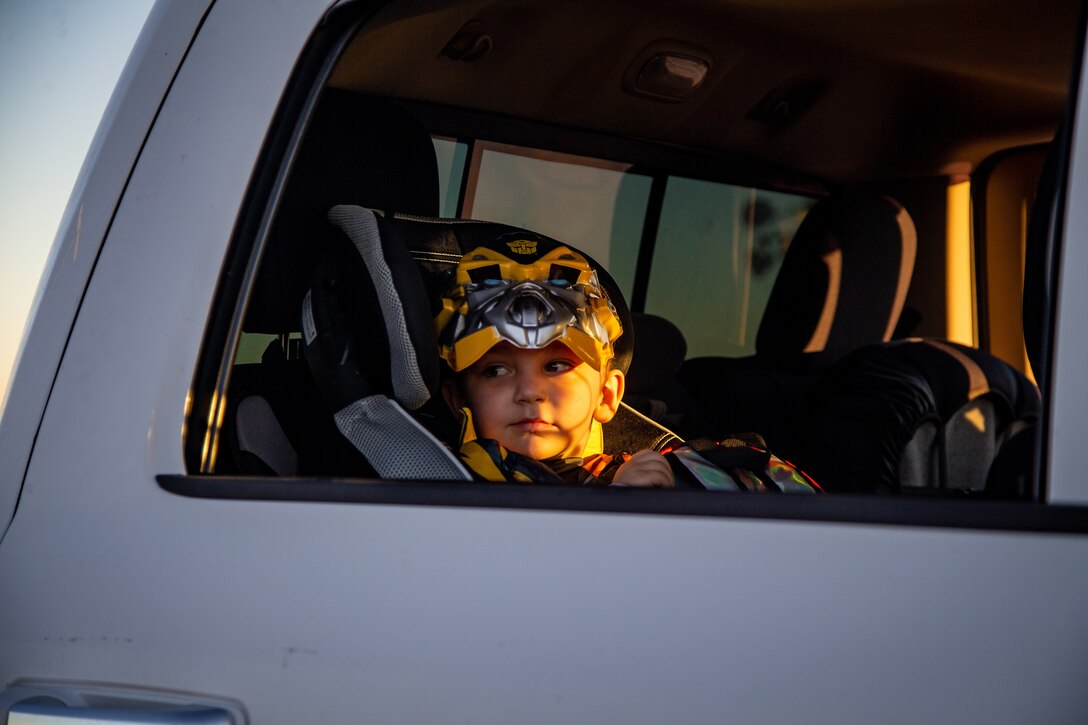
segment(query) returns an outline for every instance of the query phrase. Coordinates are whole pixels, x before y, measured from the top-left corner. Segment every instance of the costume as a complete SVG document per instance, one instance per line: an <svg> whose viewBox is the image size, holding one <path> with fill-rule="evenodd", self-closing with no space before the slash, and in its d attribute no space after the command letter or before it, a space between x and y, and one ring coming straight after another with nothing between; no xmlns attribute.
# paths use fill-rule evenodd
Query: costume
<svg viewBox="0 0 1088 725"><path fill-rule="evenodd" d="M601 453L584 458L568 458L539 461L506 449L493 439L478 439L465 443L460 450L460 459L471 471L482 479L494 482L537 483L557 485L592 486L609 485L615 472L627 457L616 457Z"/></svg>
<svg viewBox="0 0 1088 725"><path fill-rule="evenodd" d="M743 434L715 442L704 438L661 450L673 470L675 487L724 491L774 492L810 494L823 492L818 484L801 470L771 453L762 438L755 434ZM630 458L630 454L609 455L600 450L599 428L595 430L584 456L540 461L508 450L495 440L475 438L471 412L464 408L459 453L460 459L477 478L487 481L577 486L610 486L619 467Z"/></svg>
<svg viewBox="0 0 1088 725"><path fill-rule="evenodd" d="M663 453L674 471L675 487L725 491L771 492L808 494L822 492L818 484L799 469L762 448L744 442L740 447L719 445L725 454L719 457L705 450L701 454L688 444ZM507 450L496 441L489 439L476 439L462 445L459 452L462 461L477 477L488 481L580 486L606 486L612 484L614 475L622 463L630 458L629 454L613 455L598 453L581 458L569 458L540 461ZM735 465L722 466L729 460Z"/></svg>

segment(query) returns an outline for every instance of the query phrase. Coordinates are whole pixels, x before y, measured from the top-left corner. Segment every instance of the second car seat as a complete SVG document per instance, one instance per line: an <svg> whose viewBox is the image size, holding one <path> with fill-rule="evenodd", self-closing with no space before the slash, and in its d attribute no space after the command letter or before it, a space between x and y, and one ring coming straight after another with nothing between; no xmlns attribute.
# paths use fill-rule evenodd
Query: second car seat
<svg viewBox="0 0 1088 725"><path fill-rule="evenodd" d="M864 345L890 339L900 316L913 272L916 249L915 225L903 207L889 198L858 192L845 192L819 201L807 214L790 245L774 285L757 334L755 355L744 358L704 357L685 361L678 379L697 402L702 435L715 439L736 431L759 431L774 450L787 457L796 456L805 432L803 402L823 371L849 352Z"/></svg>

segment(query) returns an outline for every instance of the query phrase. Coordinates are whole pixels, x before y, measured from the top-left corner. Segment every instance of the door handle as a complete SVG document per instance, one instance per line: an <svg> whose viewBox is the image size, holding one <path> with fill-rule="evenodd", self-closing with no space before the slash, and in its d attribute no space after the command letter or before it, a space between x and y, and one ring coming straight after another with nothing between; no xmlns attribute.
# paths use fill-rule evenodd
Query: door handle
<svg viewBox="0 0 1088 725"><path fill-rule="evenodd" d="M96 684L22 681L0 692L0 725L78 725L82 723L101 725L244 725L248 720L240 703L225 699L171 691Z"/></svg>

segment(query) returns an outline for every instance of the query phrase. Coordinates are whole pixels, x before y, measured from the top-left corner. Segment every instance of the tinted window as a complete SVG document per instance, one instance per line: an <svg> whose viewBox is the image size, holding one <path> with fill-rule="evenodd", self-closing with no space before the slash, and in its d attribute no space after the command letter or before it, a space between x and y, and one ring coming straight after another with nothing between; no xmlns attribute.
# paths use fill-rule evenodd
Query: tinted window
<svg viewBox="0 0 1088 725"><path fill-rule="evenodd" d="M681 328L688 344L688 357L709 356L740 356L753 354L756 331L786 249L802 218L814 202L811 198L671 176L666 188L652 264L645 310L672 320Z"/></svg>

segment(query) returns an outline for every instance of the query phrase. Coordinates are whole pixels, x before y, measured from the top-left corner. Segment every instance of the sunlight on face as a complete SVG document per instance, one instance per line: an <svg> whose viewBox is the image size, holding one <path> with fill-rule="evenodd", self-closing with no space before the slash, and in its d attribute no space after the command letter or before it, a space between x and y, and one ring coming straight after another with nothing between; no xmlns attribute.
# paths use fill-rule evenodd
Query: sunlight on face
<svg viewBox="0 0 1088 725"><path fill-rule="evenodd" d="M615 410L611 400L622 394L622 375L614 370L602 374L583 362L564 344L557 342L544 349L524 350L505 342L495 346L461 375L460 384L464 404L471 409L477 436L496 440L507 449L538 460L581 456L588 440L593 420L607 421ZM619 390L610 390L609 385L619 377Z"/></svg>

